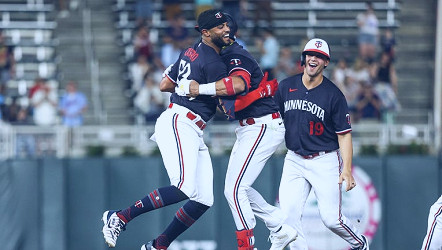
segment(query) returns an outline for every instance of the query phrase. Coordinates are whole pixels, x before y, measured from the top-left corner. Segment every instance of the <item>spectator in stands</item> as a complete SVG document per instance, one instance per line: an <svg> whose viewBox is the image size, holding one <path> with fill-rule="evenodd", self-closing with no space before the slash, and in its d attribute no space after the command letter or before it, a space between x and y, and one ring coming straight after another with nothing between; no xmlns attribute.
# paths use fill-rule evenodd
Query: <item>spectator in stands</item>
<svg viewBox="0 0 442 250"><path fill-rule="evenodd" d="M177 15L181 14L182 12L182 10L180 0L163 0L163 5L165 12L166 18L168 22L172 22L170 21Z"/></svg>
<svg viewBox="0 0 442 250"><path fill-rule="evenodd" d="M381 38L381 42L382 52L386 52L390 57L393 63L394 60L395 54L395 52L396 40L393 32L391 29L387 28L383 34Z"/></svg>
<svg viewBox="0 0 442 250"><path fill-rule="evenodd" d="M163 67L167 67L175 62L178 58L182 50L179 43L173 41L171 37L167 34L166 33L163 37L163 44L161 47L161 60Z"/></svg>
<svg viewBox="0 0 442 250"><path fill-rule="evenodd" d="M347 62L345 58L340 58L335 66L332 71L331 78L332 82L336 83L335 84L344 94L345 96L345 91L346 87L345 86L345 82L349 73L349 70L347 66Z"/></svg>
<svg viewBox="0 0 442 250"><path fill-rule="evenodd" d="M143 76L144 78L144 76L149 70L152 66L149 62L148 64L147 58L143 55L139 55L137 58L136 62L130 64L129 69L129 75L130 79L132 82L129 96L131 97L135 96L137 92L141 89L144 84Z"/></svg>
<svg viewBox="0 0 442 250"><path fill-rule="evenodd" d="M189 35L189 30L185 26L185 22L186 20L183 14L179 14L174 17L170 23L170 25L165 29L165 33L171 38L173 43L175 43L175 47L176 47L182 50L188 47L191 43L191 39ZM165 65L166 67L170 65Z"/></svg>
<svg viewBox="0 0 442 250"><path fill-rule="evenodd" d="M138 28L135 36L133 41L134 49L134 58L136 58L140 55L142 55L146 57L148 62L151 64L161 65L162 68L161 60L155 55L154 51L154 47L150 39L149 31L150 33L149 27L144 25Z"/></svg>
<svg viewBox="0 0 442 250"><path fill-rule="evenodd" d="M33 112L32 116L35 124L42 126L48 126L56 124L57 118L57 94L55 90L53 90L44 80L44 84L39 89L34 92L30 101L32 106Z"/></svg>
<svg viewBox="0 0 442 250"><path fill-rule="evenodd" d="M293 57L293 55L290 46L285 46L281 48L277 66L275 69L275 77L276 77L278 81L280 81L290 76L294 75L297 71L297 66Z"/></svg>
<svg viewBox="0 0 442 250"><path fill-rule="evenodd" d="M272 13L273 9L271 4L271 0L254 0L255 6L253 14L254 27L253 32L256 36L257 35L260 28L272 28L272 20L273 22ZM265 25L263 26L260 25L260 22L265 22Z"/></svg>
<svg viewBox="0 0 442 250"><path fill-rule="evenodd" d="M149 61L153 61L154 56L153 45L150 39L150 30L148 26L144 25L142 25L137 28L135 36L133 41L134 49L134 54L136 58L140 55L144 55Z"/></svg>
<svg viewBox="0 0 442 250"><path fill-rule="evenodd" d="M46 85L45 79L41 78L37 78L34 80L34 84L29 90L29 99L32 99L33 96L36 91L40 90L40 89L45 87Z"/></svg>
<svg viewBox="0 0 442 250"><path fill-rule="evenodd" d="M69 15L69 11L67 7L69 3L69 0L59 0L58 3L59 12L58 15L59 18L67 18Z"/></svg>
<svg viewBox="0 0 442 250"><path fill-rule="evenodd" d="M356 116L351 118L356 118L355 121L356 123L362 119L368 119L376 121L380 121L381 111L381 102L379 97L376 93L371 83L365 81L361 81L360 84L362 88L359 94L356 99L356 103L355 106L357 111Z"/></svg>
<svg viewBox="0 0 442 250"><path fill-rule="evenodd" d="M36 139L34 134L24 132L22 133L16 133L16 142L15 155L20 158L31 157L35 156L36 152ZM10 124L19 126L34 125L29 117L28 110L25 108L19 108L17 115L17 119Z"/></svg>
<svg viewBox="0 0 442 250"><path fill-rule="evenodd" d="M382 102L383 116L384 122L393 122L394 113L400 110L400 104L397 97L398 91L398 84L396 71L394 65L390 56L386 51L381 54L380 60L372 65L371 70L371 75L375 84L375 89L377 93L380 97Z"/></svg>
<svg viewBox="0 0 442 250"><path fill-rule="evenodd" d="M259 51L260 55L260 66L264 72L269 72L268 78L271 79L275 78L274 75L274 69L278 63L278 59L280 51L280 46L278 41L274 35L271 28L264 28L259 39L256 40L256 45Z"/></svg>
<svg viewBox="0 0 442 250"><path fill-rule="evenodd" d="M152 22L152 17L154 10L154 6L152 0L136 0L135 7L135 11L136 25L137 27L141 26L146 25L150 26Z"/></svg>
<svg viewBox="0 0 442 250"><path fill-rule="evenodd" d="M66 86L66 92L62 96L60 100L58 108L60 112L63 119L63 125L70 127L75 127L83 125L83 116L87 109L87 97L83 93L78 91L76 83L73 81L69 81Z"/></svg>
<svg viewBox="0 0 442 250"><path fill-rule="evenodd" d="M379 27L379 22L374 12L373 6L371 2L366 2L366 12L357 14L357 24L359 28L359 35L358 39L359 45L359 53L362 58L363 59L370 63L375 59L376 53L376 49L378 45Z"/></svg>
<svg viewBox="0 0 442 250"><path fill-rule="evenodd" d="M237 24L240 28L245 27L245 21L247 17L247 0L223 0L222 3L222 9L233 17Z"/></svg>
<svg viewBox="0 0 442 250"><path fill-rule="evenodd" d="M18 98L20 97L14 96L12 98L11 96L10 102L7 106L6 104L5 112L3 114L3 119L4 121L9 123L14 124L18 122L18 115L20 111L20 110L24 109L18 102Z"/></svg>
<svg viewBox="0 0 442 250"><path fill-rule="evenodd" d="M357 57L353 63L352 67L348 72L349 81L356 82L363 82L361 81L367 82L371 82L370 71L369 64L360 57Z"/></svg>
<svg viewBox="0 0 442 250"><path fill-rule="evenodd" d="M15 75L15 66L14 51L14 47L12 46L7 45L6 42L3 32L4 31L0 29L0 84L5 84L11 79L16 76Z"/></svg>
<svg viewBox="0 0 442 250"><path fill-rule="evenodd" d="M134 105L144 118L146 122L154 122L158 117L164 110L165 108L164 104L163 95L156 83L160 82L155 80L155 75L151 72L145 73L144 82L144 86L138 91L137 95L134 100Z"/></svg>

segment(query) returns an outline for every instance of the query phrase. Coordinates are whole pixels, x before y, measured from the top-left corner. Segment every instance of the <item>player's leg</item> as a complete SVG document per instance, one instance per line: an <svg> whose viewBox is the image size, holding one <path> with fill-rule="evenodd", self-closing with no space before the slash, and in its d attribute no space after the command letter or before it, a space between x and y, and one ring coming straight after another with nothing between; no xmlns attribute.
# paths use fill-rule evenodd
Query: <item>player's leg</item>
<svg viewBox="0 0 442 250"><path fill-rule="evenodd" d="M225 188L224 193L232 212L238 232L237 233L238 243L245 242L244 248L253 246L247 242L253 242L252 231L256 224L255 218L252 210L247 192L258 176L261 172L266 162L274 152L279 145L283 140L283 129L273 129L266 124L255 124L257 125L240 127L236 130L237 136L237 140L232 150L226 175Z"/></svg>
<svg viewBox="0 0 442 250"><path fill-rule="evenodd" d="M431 206L428 219L428 223L427 232L422 245L422 250L439 250L442 245L442 196Z"/></svg>
<svg viewBox="0 0 442 250"><path fill-rule="evenodd" d="M181 190L186 176L184 174L184 166L190 169L195 168L199 144L199 134L193 127L186 123L187 119L182 122L179 116L171 112L165 112L158 120L156 125L155 132L156 141L163 157L164 164L170 179L172 185L156 189L142 199L135 202L135 204L119 212L118 215L126 224L138 215L185 200L189 197L189 192L184 192Z"/></svg>
<svg viewBox="0 0 442 250"><path fill-rule="evenodd" d="M311 189L309 182L305 179L303 170L304 168L302 158L298 156L291 151L288 151L284 161L283 170L279 190L279 197L280 207L287 217L286 223L292 227L297 231L298 235L297 239L289 245L291 250L308 250L307 242L302 229L301 219L305 204Z"/></svg>
<svg viewBox="0 0 442 250"><path fill-rule="evenodd" d="M297 231L287 224L284 224L287 217L282 211L279 207L273 206L266 202L264 198L253 188L251 187L246 191L250 201L251 207L256 217L257 217L264 222L266 226L270 231L270 240L272 244L270 250L277 249L282 249L297 238Z"/></svg>
<svg viewBox="0 0 442 250"><path fill-rule="evenodd" d="M186 174L181 189L185 191L190 200L181 207L176 213L173 219L164 232L153 241L152 244L156 249L167 249L172 242L198 220L210 207L213 203L213 173L211 161L208 149L202 138L202 133L199 134L199 145L195 146L198 149L196 163L196 168L190 168L186 167ZM185 165L190 162L185 161ZM200 177L204 175L204 179Z"/></svg>
<svg viewBox="0 0 442 250"><path fill-rule="evenodd" d="M166 110L158 119L155 128L155 140L163 156L163 161L171 182L170 186L159 188L153 191L127 208L120 211L111 210L104 213L102 218L104 223L103 230L103 235L107 244L111 247L115 247L117 239L126 226L126 224L134 218L146 212L179 202L188 198L188 194L180 188L185 177L183 174L183 168L186 162L186 168L196 168L196 161L198 153L199 143L199 136L197 131L189 123L190 120L181 118L170 110ZM186 145L182 145L185 141Z"/></svg>
<svg viewBox="0 0 442 250"><path fill-rule="evenodd" d="M344 239L350 244L352 248L357 248L364 245L364 240L355 226L342 214L341 207L342 198L341 185L338 183L341 170L341 160L338 152L332 152L312 159L305 161L309 170L307 178L311 184L314 192L317 199L319 212L324 225L337 235Z"/></svg>

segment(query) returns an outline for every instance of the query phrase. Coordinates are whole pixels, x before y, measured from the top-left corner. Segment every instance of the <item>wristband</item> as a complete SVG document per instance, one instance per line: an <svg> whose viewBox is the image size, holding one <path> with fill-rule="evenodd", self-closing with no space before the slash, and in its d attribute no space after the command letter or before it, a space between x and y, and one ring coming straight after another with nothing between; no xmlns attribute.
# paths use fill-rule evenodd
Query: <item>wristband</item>
<svg viewBox="0 0 442 250"><path fill-rule="evenodd" d="M199 95L212 95L210 96L216 95L216 83L214 82L210 82L212 83L203 84L199 85Z"/></svg>
<svg viewBox="0 0 442 250"><path fill-rule="evenodd" d="M227 77L223 78L223 82L226 88L227 94L229 96L235 95L235 90L233 85L233 81L232 77L228 76L230 77Z"/></svg>

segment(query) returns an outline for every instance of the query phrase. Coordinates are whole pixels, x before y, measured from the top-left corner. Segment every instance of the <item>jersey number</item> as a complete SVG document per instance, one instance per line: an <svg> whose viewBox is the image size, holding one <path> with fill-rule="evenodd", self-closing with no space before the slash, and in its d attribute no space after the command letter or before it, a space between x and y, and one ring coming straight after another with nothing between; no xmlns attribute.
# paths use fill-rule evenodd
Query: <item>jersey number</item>
<svg viewBox="0 0 442 250"><path fill-rule="evenodd" d="M320 122L316 122L310 121L309 124L310 129L309 130L309 134L312 135L317 135L315 136L322 135L324 131L324 129L323 124Z"/></svg>
<svg viewBox="0 0 442 250"><path fill-rule="evenodd" d="M178 76L177 79L178 79L178 83L181 79L185 78L188 79L188 75L189 77L191 71L190 64L190 63L183 60L180 60Z"/></svg>

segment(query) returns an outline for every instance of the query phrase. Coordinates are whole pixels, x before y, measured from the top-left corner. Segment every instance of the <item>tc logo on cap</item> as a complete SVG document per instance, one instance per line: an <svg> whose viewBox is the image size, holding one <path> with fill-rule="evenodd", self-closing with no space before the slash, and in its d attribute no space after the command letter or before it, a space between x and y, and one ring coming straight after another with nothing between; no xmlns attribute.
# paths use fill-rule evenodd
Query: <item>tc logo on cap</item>
<svg viewBox="0 0 442 250"><path fill-rule="evenodd" d="M316 41L314 45L318 48L322 47L322 42L320 41Z"/></svg>
<svg viewBox="0 0 442 250"><path fill-rule="evenodd" d="M215 17L219 19L220 18L222 17L222 14L219 12L218 11L215 15Z"/></svg>

